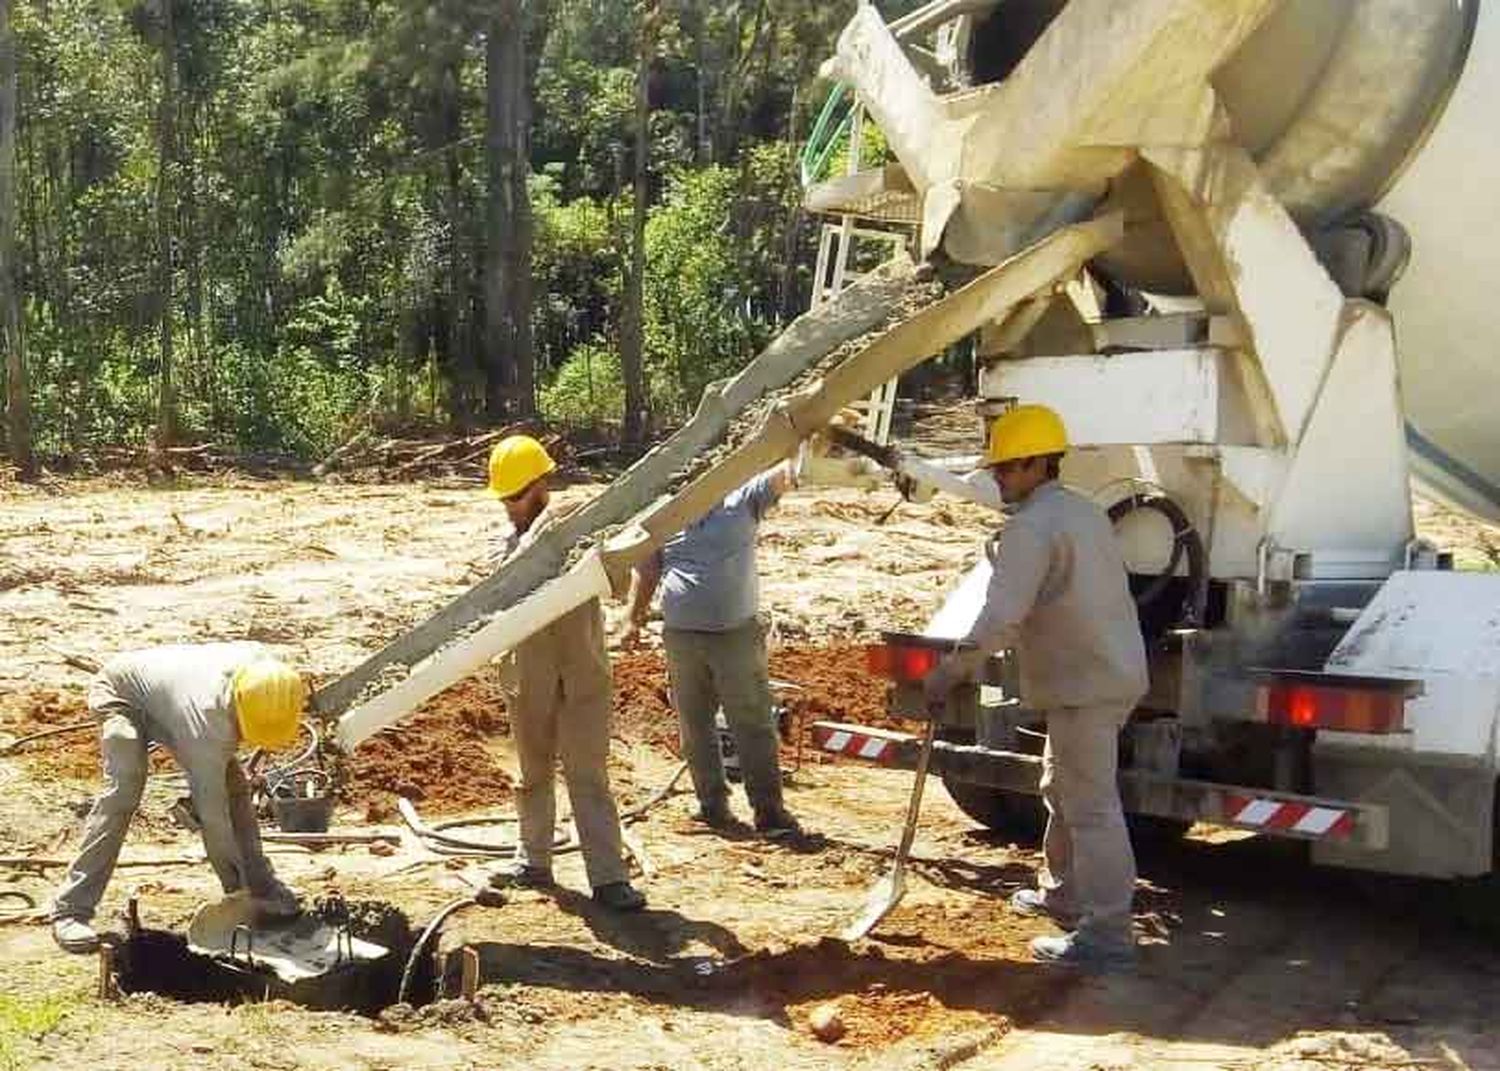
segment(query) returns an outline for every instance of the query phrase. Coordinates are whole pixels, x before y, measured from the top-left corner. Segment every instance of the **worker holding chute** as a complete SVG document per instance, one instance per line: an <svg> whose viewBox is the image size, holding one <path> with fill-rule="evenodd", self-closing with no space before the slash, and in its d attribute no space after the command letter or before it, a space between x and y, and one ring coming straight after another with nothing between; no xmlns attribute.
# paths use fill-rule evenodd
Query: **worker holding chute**
<svg viewBox="0 0 1500 1071"><path fill-rule="evenodd" d="M610 789L607 768L612 681L599 600L591 599L532 636L500 659L500 678L519 758L522 779L517 794L521 843L515 862L491 875L491 885L545 887L553 882L551 862L555 825L555 768L560 756L588 878L597 903L619 911L636 911L645 907L645 898L627 879L618 811ZM517 435L502 440L490 453L489 491L501 499L510 522L497 544L494 565L498 567L544 527L550 503L549 478L557 466L544 447L533 437Z"/></svg>

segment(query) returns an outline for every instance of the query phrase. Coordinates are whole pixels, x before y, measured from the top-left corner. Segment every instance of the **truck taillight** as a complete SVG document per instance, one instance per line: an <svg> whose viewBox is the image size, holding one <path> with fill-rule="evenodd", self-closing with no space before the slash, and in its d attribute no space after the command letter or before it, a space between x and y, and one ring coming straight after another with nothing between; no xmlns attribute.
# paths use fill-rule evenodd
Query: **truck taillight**
<svg viewBox="0 0 1500 1071"><path fill-rule="evenodd" d="M869 645L866 649L866 666L872 674L902 683L914 683L923 679L942 659L945 652L938 648L887 644Z"/></svg>
<svg viewBox="0 0 1500 1071"><path fill-rule="evenodd" d="M1377 734L1396 733L1404 730L1404 715L1407 692L1388 688L1348 686L1289 681L1263 684L1259 692L1259 713L1266 722L1297 728L1318 729Z"/></svg>

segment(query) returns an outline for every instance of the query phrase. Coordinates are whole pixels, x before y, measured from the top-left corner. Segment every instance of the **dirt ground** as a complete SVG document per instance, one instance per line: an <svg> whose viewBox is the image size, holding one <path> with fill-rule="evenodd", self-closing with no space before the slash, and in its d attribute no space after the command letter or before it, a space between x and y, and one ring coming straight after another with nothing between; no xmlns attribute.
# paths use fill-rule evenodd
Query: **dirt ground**
<svg viewBox="0 0 1500 1071"><path fill-rule="evenodd" d="M778 691L794 715L784 751L790 804L819 837L804 845L709 834L689 821L690 795L679 791L631 826L651 910L625 919L594 910L577 856L559 859L559 891L513 893L503 908L465 910L444 927L444 948L472 947L480 958L480 998L370 1018L273 1004L182 1003L147 994L98 1000L95 959L57 954L44 927L9 916L29 899L44 904L59 868L0 867L0 1068L568 1068L1244 1068L1308 1071L1355 1067L1500 1069L1500 948L1454 922L1442 887L1311 870L1292 845L1204 836L1142 852L1137 922L1147 943L1136 977L1090 979L1030 963L1024 945L1049 925L1007 913L1003 897L1034 877L1036 853L975 828L935 784L928 793L906 900L869 941L833 941L889 858L910 788L910 774L828 763L798 744L798 730L820 717L869 722L883 717L883 687L862 670L862 644L884 629L916 628L979 549L984 513L947 503L891 508L894 494L793 494L765 528L761 556ZM473 581L498 509L483 494L451 486L318 484L225 477L154 490L126 478L0 489L0 742L80 719L86 673L66 661L152 643L252 637L321 675L335 674ZM484 674L461 684L359 752L339 828L400 830L393 797L407 794L428 817L507 812L516 769L496 684ZM96 779L97 745L88 732L45 740L0 763L0 857L67 858ZM484 864L433 856L407 835L397 850L274 848L278 871L305 893L387 898L420 923L485 880ZM180 928L215 886L196 843L164 815L182 788L162 758L104 909L110 919L134 891L148 925ZM660 652L617 652L614 780L623 809L648 800L676 770L675 735ZM1491 533L1424 505L1423 530L1463 542L1465 562L1486 562ZM818 1041L808 1019L831 1004L845 1028L837 1042Z"/></svg>

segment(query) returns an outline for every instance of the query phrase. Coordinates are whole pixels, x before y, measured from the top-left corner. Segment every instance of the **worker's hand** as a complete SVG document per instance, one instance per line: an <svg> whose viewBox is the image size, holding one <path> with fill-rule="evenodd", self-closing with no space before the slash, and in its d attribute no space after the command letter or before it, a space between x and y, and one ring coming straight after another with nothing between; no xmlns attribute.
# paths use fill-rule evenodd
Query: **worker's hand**
<svg viewBox="0 0 1500 1071"><path fill-rule="evenodd" d="M843 427L852 430L858 430L863 420L861 413L853 407L845 407L829 420L828 427ZM821 430L812 435L808 441L808 455L814 457L823 457L831 453L835 447L829 437Z"/></svg>
<svg viewBox="0 0 1500 1071"><path fill-rule="evenodd" d="M632 650L640 647L642 640L642 624L635 621L629 621L620 636L620 646L626 650Z"/></svg>

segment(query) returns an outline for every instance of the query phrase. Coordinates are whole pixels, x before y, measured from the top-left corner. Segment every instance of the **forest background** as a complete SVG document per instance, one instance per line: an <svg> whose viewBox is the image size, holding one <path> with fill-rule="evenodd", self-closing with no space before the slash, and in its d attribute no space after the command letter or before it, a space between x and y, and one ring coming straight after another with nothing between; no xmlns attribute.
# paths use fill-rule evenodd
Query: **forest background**
<svg viewBox="0 0 1500 1071"><path fill-rule="evenodd" d="M364 426L470 429L532 419L600 430L626 445L643 443L690 412L706 384L737 369L808 304L817 225L800 211L804 143L831 89L816 74L852 7L802 0L65 0L0 0L0 342L4 349L3 449L25 474L42 460L66 464L104 446L154 448L189 442L315 458ZM846 146L833 139L812 163L815 177L843 169ZM881 159L879 135L868 126L860 157Z"/></svg>

